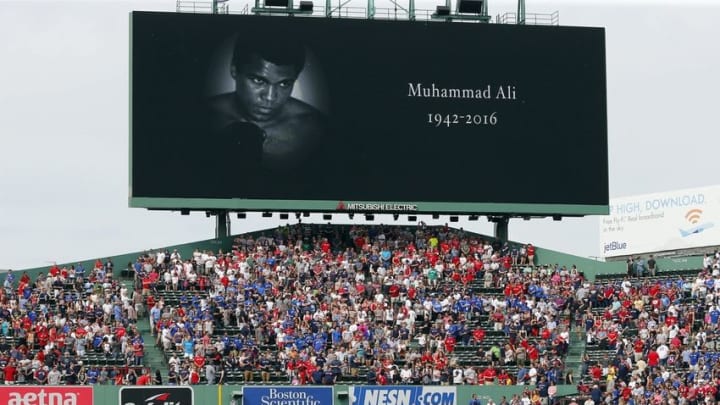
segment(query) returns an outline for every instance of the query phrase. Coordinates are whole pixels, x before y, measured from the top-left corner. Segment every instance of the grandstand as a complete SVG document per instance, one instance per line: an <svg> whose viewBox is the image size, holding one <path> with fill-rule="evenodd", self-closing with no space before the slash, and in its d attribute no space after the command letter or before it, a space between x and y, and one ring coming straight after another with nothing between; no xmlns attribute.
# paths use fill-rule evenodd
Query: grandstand
<svg viewBox="0 0 720 405"><path fill-rule="evenodd" d="M597 282L587 291L590 304L582 320L588 337L579 391L604 398L615 393L627 399L632 397L653 399L661 393L674 402L685 400L704 400L712 402L716 400L717 328L717 295L718 263L715 257L706 263L706 267L693 270L670 271L660 275L638 278L625 275L609 274L597 278Z"/></svg>
<svg viewBox="0 0 720 405"><path fill-rule="evenodd" d="M590 280L582 269L570 265L544 264L540 254L530 264L526 245L500 243L490 238L451 228L408 227L314 226L300 224L232 238L231 245L213 250L164 249L138 254L128 268L117 268L113 259L93 262L85 279L84 264L64 265L32 270L16 280L12 272L6 279L6 294L22 293L20 302L28 309L22 323L36 315L36 328L8 327L4 344L29 355L56 343L42 361L51 369L56 366L65 370L61 378L65 384L76 383L75 374L90 373L90 380L125 377L132 368L137 377L147 367L161 371L163 381L197 379L196 383L297 384L328 383L358 384L378 382L419 384L435 382L517 384L518 380L536 383L544 377L553 384L562 384L577 365L578 347L586 347L587 370L595 363L609 364L618 350L602 340L585 345L585 333L571 326L586 323L589 317L620 320L622 337L635 335L638 327L612 313L612 298L625 275L601 274ZM633 281L633 288L641 289L697 274L698 270L666 270L660 275ZM18 383L35 379L32 357L18 363ZM135 350L139 341L156 356ZM59 343L75 335L75 348ZM589 297L575 301L584 285ZM70 318L63 327L53 327L63 316ZM85 350L78 350L78 336L84 336ZM592 382L591 375L583 372L581 383ZM693 294L683 293L682 300L692 300Z"/></svg>

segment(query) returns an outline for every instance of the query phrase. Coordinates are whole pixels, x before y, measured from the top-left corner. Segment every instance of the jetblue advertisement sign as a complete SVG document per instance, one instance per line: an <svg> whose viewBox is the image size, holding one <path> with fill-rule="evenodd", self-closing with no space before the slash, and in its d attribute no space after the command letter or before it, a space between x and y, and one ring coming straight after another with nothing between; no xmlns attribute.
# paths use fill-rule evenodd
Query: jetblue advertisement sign
<svg viewBox="0 0 720 405"><path fill-rule="evenodd" d="M243 390L243 405L331 405L333 402L333 392L332 387L245 387Z"/></svg>
<svg viewBox="0 0 720 405"><path fill-rule="evenodd" d="M140 386L136 387L122 387L119 392L120 401L120 405L193 405L193 391L191 387L184 387L170 386L166 387L160 386Z"/></svg>
<svg viewBox="0 0 720 405"><path fill-rule="evenodd" d="M356 386L350 388L350 405L456 405L456 391L455 387L443 386L369 386L366 387Z"/></svg>
<svg viewBox="0 0 720 405"><path fill-rule="evenodd" d="M716 223L720 215L720 186L713 186L610 199L609 215L600 219L600 246L605 257L613 257L700 248L716 246L720 237L720 226Z"/></svg>

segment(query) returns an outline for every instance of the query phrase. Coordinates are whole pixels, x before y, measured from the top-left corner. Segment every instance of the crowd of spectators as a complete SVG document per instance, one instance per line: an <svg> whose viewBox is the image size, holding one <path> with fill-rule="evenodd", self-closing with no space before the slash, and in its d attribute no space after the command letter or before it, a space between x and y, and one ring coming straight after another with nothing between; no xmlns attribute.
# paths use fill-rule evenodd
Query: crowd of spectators
<svg viewBox="0 0 720 405"><path fill-rule="evenodd" d="M583 303L581 310L584 314L577 320L585 328L588 347L596 346L600 351L588 351L584 359L580 391L589 395L584 405L613 404L664 404L695 405L699 403L713 404L720 400L720 352L717 346L720 311L720 253L706 254L702 270L686 276L664 276L656 274L654 259L650 257L651 265L643 265L643 258L628 260L628 275L586 286L575 293ZM589 355L597 352L601 357Z"/></svg>
<svg viewBox="0 0 720 405"><path fill-rule="evenodd" d="M6 384L206 384L240 383L332 384L337 383L455 385L528 385L526 392L507 401L525 404L548 403L559 384L575 382L564 361L572 338L584 335L588 346L601 349L599 358L586 353L578 386L585 405L686 404L713 403L720 398L720 353L716 344L720 312L720 254L706 255L703 270L693 277L662 277L653 258L628 262L628 275L589 283L575 266L538 265L534 246L502 244L450 227L326 226L297 224L255 237L248 235L237 238L231 252L196 251L188 258L175 251L149 252L127 266L135 285L132 289L115 279L113 261L97 261L92 269L54 266L33 280L26 274L7 273L0 294L0 371ZM167 354L169 374L153 373L144 366L145 344L155 344ZM144 342L137 325L138 317L148 317L156 341Z"/></svg>
<svg viewBox="0 0 720 405"><path fill-rule="evenodd" d="M375 384L537 384L543 397L565 380L564 361L570 342L570 320L577 305L573 293L583 282L583 274L573 267L537 266L533 245L513 246L482 239L448 227L319 227L301 224L278 228L273 234L239 237L231 252L195 251L192 257L182 258L178 252L159 251L130 264L137 275L137 285L148 297L161 297L157 302L151 300L150 316L159 344L169 355L171 383L191 383L194 372L204 384L226 383L229 374L242 376L241 382L269 382L274 375L291 384L332 384L340 381ZM472 348L473 361L462 365L457 354L462 347ZM167 291L171 291L177 302L166 304ZM501 340L486 338L489 334L498 334Z"/></svg>
<svg viewBox="0 0 720 405"><path fill-rule="evenodd" d="M138 316L135 303L143 303L143 297L119 283L113 275L113 264L111 260L103 261L98 260L91 269L85 269L82 264L66 267L52 266L46 274L39 274L33 281L27 273L19 275L9 270L5 276L0 294L0 373L5 384L104 384L135 383L135 376L146 374L142 369L145 346L142 337L136 326Z"/></svg>

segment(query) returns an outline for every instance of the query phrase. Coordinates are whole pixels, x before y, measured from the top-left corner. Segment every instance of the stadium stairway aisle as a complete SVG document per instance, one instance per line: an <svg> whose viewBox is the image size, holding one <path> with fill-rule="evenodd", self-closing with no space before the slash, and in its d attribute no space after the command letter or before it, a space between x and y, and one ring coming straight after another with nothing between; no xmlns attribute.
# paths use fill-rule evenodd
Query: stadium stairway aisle
<svg viewBox="0 0 720 405"><path fill-rule="evenodd" d="M585 352L586 338L584 331L580 328L571 331L571 342L566 359L565 370L566 373L571 371L576 381L580 381L582 368L582 358Z"/></svg>
<svg viewBox="0 0 720 405"><path fill-rule="evenodd" d="M143 365L151 369L152 376L154 376L156 370L160 369L164 384L166 383L167 376L169 371L167 365L163 352L156 344L156 338L151 334L149 318L147 310L144 315L138 318L137 327L141 334L144 342L145 353ZM133 289L133 282L131 278L130 280L124 280L123 282L131 292Z"/></svg>
<svg viewBox="0 0 720 405"><path fill-rule="evenodd" d="M152 370L153 375L154 377L155 370L160 370L163 377L163 382L167 382L168 369L163 352L160 349L156 344L156 338L151 334L150 327L149 318L145 316L138 320L138 329L141 333L143 338L145 350L144 365Z"/></svg>

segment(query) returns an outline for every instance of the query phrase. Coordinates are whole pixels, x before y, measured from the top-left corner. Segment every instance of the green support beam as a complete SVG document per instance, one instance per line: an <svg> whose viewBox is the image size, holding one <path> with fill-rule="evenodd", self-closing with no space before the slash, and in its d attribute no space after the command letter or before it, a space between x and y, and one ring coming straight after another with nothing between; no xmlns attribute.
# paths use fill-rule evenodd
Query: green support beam
<svg viewBox="0 0 720 405"><path fill-rule="evenodd" d="M517 24L524 25L526 20L525 0L518 0L518 1L517 23Z"/></svg>
<svg viewBox="0 0 720 405"><path fill-rule="evenodd" d="M367 5L367 19L374 19L376 10L375 8L375 4L374 0L368 0Z"/></svg>
<svg viewBox="0 0 720 405"><path fill-rule="evenodd" d="M216 231L215 238L217 239L224 238L230 236L230 225L229 212L226 210L222 210L215 213L216 225Z"/></svg>

